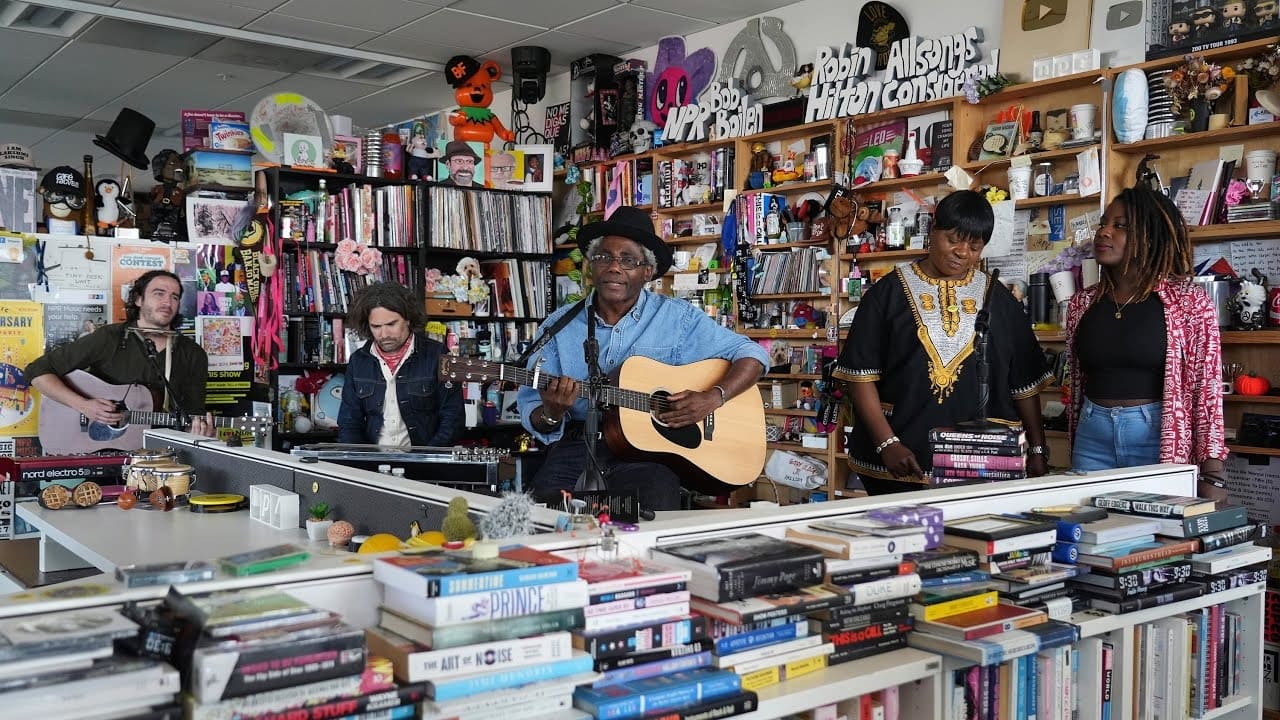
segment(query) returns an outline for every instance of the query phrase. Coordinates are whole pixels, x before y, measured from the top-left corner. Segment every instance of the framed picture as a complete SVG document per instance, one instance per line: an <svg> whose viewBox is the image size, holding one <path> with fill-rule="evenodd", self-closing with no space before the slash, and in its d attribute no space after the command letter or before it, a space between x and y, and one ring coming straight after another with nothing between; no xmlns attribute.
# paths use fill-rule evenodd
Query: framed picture
<svg viewBox="0 0 1280 720"><path fill-rule="evenodd" d="M498 148L487 148L485 162L485 187L489 188L511 190L524 190L524 153L519 150L506 150Z"/></svg>
<svg viewBox="0 0 1280 720"><path fill-rule="evenodd" d="M322 167L326 164L321 146L320 136L289 133L285 132L283 136L284 148L284 164L299 167Z"/></svg>
<svg viewBox="0 0 1280 720"><path fill-rule="evenodd" d="M534 144L532 145L517 145L516 150L523 153L524 165L523 190L533 192L551 192L553 188L554 148L552 144Z"/></svg>
<svg viewBox="0 0 1280 720"><path fill-rule="evenodd" d="M993 514L987 514L945 522L945 533L985 540L992 540L1056 529L1056 523L1052 521L1043 521Z"/></svg>
<svg viewBox="0 0 1280 720"><path fill-rule="evenodd" d="M235 245L240 234L254 214L254 204L241 200L232 200L186 196L186 216L189 242L197 244L222 245Z"/></svg>
<svg viewBox="0 0 1280 720"><path fill-rule="evenodd" d="M341 135L334 135L334 148L335 146L334 158L338 157L337 149L340 147L345 154L345 161L352 166L354 174L360 174L362 170L362 162L363 138Z"/></svg>

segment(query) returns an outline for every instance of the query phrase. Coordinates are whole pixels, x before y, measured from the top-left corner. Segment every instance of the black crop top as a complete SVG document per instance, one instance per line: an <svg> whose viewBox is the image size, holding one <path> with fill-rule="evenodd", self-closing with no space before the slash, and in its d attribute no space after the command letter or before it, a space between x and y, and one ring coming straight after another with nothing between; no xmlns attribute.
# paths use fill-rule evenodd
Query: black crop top
<svg viewBox="0 0 1280 720"><path fill-rule="evenodd" d="M1116 319L1117 305L1110 297L1098 297L1080 320L1075 339L1074 353L1087 379L1084 388L1085 396L1095 400L1112 400L1159 399L1163 397L1166 347L1166 324L1163 306L1156 293L1151 293L1145 300L1122 307L1120 318Z"/></svg>

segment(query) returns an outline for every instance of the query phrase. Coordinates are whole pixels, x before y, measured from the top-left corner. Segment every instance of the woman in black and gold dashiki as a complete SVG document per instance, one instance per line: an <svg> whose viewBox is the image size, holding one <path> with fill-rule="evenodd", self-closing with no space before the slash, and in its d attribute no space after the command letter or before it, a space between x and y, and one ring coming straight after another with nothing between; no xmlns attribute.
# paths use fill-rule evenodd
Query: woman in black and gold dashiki
<svg viewBox="0 0 1280 720"><path fill-rule="evenodd" d="M849 449L849 462L871 495L922 489L931 471L928 430L975 418L978 404L978 383L974 350L975 319L988 294L989 275L974 268L994 227L993 211L984 197L967 189L950 194L937 205L927 258L898 266L864 293L833 374L848 383L856 417ZM987 417L1024 427L1030 447L1026 466L1030 475L1044 475L1048 462L1038 392L1050 375L1025 310L1004 285L997 283L988 296L991 307L988 349L990 388Z"/></svg>

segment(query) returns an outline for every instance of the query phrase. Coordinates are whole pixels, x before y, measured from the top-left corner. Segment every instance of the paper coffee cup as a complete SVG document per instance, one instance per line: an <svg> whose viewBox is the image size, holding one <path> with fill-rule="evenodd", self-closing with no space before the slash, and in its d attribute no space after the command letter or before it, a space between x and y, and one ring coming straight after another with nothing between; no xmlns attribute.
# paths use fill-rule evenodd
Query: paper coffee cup
<svg viewBox="0 0 1280 720"><path fill-rule="evenodd" d="M1059 302L1065 302L1076 292L1074 271L1068 270L1064 270L1053 273L1049 279L1050 283L1055 299Z"/></svg>
<svg viewBox="0 0 1280 720"><path fill-rule="evenodd" d="M1010 198L1016 200L1025 199L1029 198L1031 178L1031 168L1028 164L1023 166L1012 167L1008 170L1009 188Z"/></svg>
<svg viewBox="0 0 1280 720"><path fill-rule="evenodd" d="M1262 181L1264 188L1270 185L1276 170L1277 153L1273 150L1261 149L1247 152L1245 155L1246 177L1251 180Z"/></svg>
<svg viewBox="0 0 1280 720"><path fill-rule="evenodd" d="M1093 138L1096 107L1091 104L1071 105L1070 112L1072 135L1073 140L1081 140Z"/></svg>

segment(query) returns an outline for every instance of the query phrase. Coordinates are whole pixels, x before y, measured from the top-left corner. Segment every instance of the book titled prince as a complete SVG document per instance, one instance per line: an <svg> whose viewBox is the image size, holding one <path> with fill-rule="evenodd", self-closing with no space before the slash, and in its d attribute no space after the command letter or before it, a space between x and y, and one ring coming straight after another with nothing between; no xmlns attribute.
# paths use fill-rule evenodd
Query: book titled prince
<svg viewBox="0 0 1280 720"><path fill-rule="evenodd" d="M554 554L521 545L511 545L500 549L496 557L476 557L470 552L437 552L377 558L374 564L374 579L389 586L425 597L439 597L578 580L578 566L576 562Z"/></svg>
<svg viewBox="0 0 1280 720"><path fill-rule="evenodd" d="M691 570L690 590L694 595L718 602L723 602L821 584L824 572L823 554L817 549L756 533L707 539L656 547L651 551L657 562Z"/></svg>

